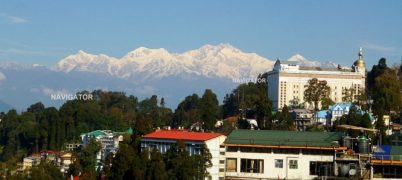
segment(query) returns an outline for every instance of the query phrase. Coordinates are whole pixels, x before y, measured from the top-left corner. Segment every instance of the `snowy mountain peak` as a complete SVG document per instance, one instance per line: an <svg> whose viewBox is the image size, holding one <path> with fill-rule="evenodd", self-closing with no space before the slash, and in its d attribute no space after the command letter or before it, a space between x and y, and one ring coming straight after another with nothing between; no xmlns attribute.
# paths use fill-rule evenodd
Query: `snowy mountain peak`
<svg viewBox="0 0 402 180"><path fill-rule="evenodd" d="M292 61L297 62L300 66L311 67L320 67L331 68L336 67L338 66L334 63L330 61L327 61L322 63L318 61L309 60L304 57L303 56L299 54L296 54L292 56L288 59L288 61Z"/></svg>
<svg viewBox="0 0 402 180"><path fill-rule="evenodd" d="M199 51L208 52L223 52L221 51L231 52L229 51L239 52L240 50L236 48L229 44L226 44L222 43L217 45L216 46L208 44L205 45L198 49Z"/></svg>
<svg viewBox="0 0 402 180"><path fill-rule="evenodd" d="M81 55L89 54L87 53L83 50L79 50L77 54L83 54Z"/></svg>
<svg viewBox="0 0 402 180"><path fill-rule="evenodd" d="M287 60L290 61L295 61L299 62L304 61L308 61L306 58L299 54L296 54L292 56Z"/></svg>
<svg viewBox="0 0 402 180"><path fill-rule="evenodd" d="M166 56L170 56L171 54L165 49L164 48L152 49L144 47L140 47L126 54L123 58L124 59L142 58L152 56L157 56L161 57Z"/></svg>

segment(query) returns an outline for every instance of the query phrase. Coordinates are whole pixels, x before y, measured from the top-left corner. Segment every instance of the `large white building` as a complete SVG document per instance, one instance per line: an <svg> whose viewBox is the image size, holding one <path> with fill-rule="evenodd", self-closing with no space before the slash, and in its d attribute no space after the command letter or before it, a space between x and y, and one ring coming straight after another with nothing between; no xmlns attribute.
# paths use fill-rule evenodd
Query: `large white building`
<svg viewBox="0 0 402 180"><path fill-rule="evenodd" d="M272 71L268 72L267 82L268 84L268 96L272 101L274 109L281 109L284 105L288 106L294 104L294 105L303 104L307 107L309 107L308 103L304 103L304 93L305 87L310 79L315 78L319 80L325 80L331 89L330 98L335 102L342 102L342 97L349 89L353 88L356 94L365 89L365 76L366 72L361 47L358 56L358 60L355 61L351 68L341 68L343 67L333 68L307 67L300 66L294 61L283 61L277 60Z"/></svg>
<svg viewBox="0 0 402 180"><path fill-rule="evenodd" d="M210 175L212 180L218 180L224 178L224 157L225 149L220 147L226 137L222 134L218 133L194 132L189 131L185 130L158 130L154 132L143 136L141 140L141 150L147 149L149 150L153 149L157 149L159 152L164 153L172 146L170 145L177 143L178 140L182 140L186 145L186 149L190 155L200 155L202 145L205 144L208 148L212 156L211 163L212 161L212 167L208 169Z"/></svg>

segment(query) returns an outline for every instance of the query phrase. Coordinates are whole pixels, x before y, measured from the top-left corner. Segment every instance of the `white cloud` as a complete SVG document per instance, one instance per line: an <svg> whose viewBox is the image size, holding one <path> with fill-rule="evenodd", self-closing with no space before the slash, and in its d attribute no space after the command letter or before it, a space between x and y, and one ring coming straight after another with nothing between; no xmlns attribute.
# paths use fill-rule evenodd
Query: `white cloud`
<svg viewBox="0 0 402 180"><path fill-rule="evenodd" d="M9 58L11 54L12 55L16 55L31 56L44 56L51 57L60 55L62 53L49 52L32 50L18 49L15 48L3 49L0 48L0 58Z"/></svg>
<svg viewBox="0 0 402 180"><path fill-rule="evenodd" d="M0 18L4 21L9 22L7 23L18 24L23 24L29 22L27 19L21 17L10 15L4 13L0 13Z"/></svg>
<svg viewBox="0 0 402 180"><path fill-rule="evenodd" d="M2 81L6 80L6 76L1 72L0 73L0 81Z"/></svg>
<svg viewBox="0 0 402 180"><path fill-rule="evenodd" d="M363 42L362 45L362 47L367 49L383 52L394 52L398 50L398 48L389 46L386 46L378 44L367 42Z"/></svg>
<svg viewBox="0 0 402 180"><path fill-rule="evenodd" d="M27 23L29 21L25 19L20 17L14 16L8 16L8 20L12 23L19 24Z"/></svg>

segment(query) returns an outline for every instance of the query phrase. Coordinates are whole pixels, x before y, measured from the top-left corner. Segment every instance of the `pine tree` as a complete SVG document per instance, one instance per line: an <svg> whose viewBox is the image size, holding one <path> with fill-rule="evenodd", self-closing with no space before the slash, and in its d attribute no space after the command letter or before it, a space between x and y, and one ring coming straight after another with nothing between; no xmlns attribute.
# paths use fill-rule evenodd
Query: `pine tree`
<svg viewBox="0 0 402 180"><path fill-rule="evenodd" d="M376 76L375 83L375 91L373 91L373 95L374 103L375 103L381 99L385 102L382 103L384 103L382 107L386 113L387 115L389 111L394 110L396 111L399 110L399 106L401 101L401 97L400 93L401 87L396 75L396 72L392 70L385 70L384 73L377 77ZM376 107L379 108L381 107Z"/></svg>
<svg viewBox="0 0 402 180"><path fill-rule="evenodd" d="M372 128L372 125L369 114L367 113L366 113L361 117L360 126L361 127L368 128Z"/></svg>
<svg viewBox="0 0 402 180"><path fill-rule="evenodd" d="M122 180L126 178L124 177L130 177L133 175L129 173L129 170L131 170L131 165L134 161L135 153L132 147L126 144L120 144L119 149L119 151L118 151L113 159L112 164L113 164L110 170L110 171L109 179Z"/></svg>
<svg viewBox="0 0 402 180"><path fill-rule="evenodd" d="M288 108L285 104L281 112L279 112L277 116L278 116L278 121L276 125L276 129L287 130L293 130L295 129L294 120L290 113L289 112Z"/></svg>
<svg viewBox="0 0 402 180"><path fill-rule="evenodd" d="M92 139L90 141L82 151L80 152L79 156L79 160L81 167L82 171L81 175L82 174L83 179L94 179L97 177L96 166L97 166L96 159L96 155L100 149L101 147L100 143L95 141L96 140Z"/></svg>
<svg viewBox="0 0 402 180"><path fill-rule="evenodd" d="M196 156L196 160L198 165L196 172L197 172L197 176L196 179L198 179L202 180L207 178L211 176L210 175L208 171L208 168L212 167L212 160L211 162L212 156L206 144L202 144L200 155Z"/></svg>
<svg viewBox="0 0 402 180"><path fill-rule="evenodd" d="M168 179L168 175L166 169L165 163L161 154L155 150L152 150L150 156L151 157L147 164L147 173L146 178L149 180L163 180Z"/></svg>
<svg viewBox="0 0 402 180"><path fill-rule="evenodd" d="M31 178L28 179L34 180L53 179L63 179L63 175L60 171L58 167L57 167L52 164L46 162L42 162L38 165L40 166L32 167L30 175Z"/></svg>
<svg viewBox="0 0 402 180"><path fill-rule="evenodd" d="M210 89L206 89L200 101L200 110L201 120L202 120L204 124L205 130L210 131L214 129L214 126L218 117L219 113L219 103L217 99L217 97Z"/></svg>
<svg viewBox="0 0 402 180"><path fill-rule="evenodd" d="M347 124L356 126L360 126L361 122L361 118L360 117L357 113L357 109L355 105L353 103L352 106L350 108L349 112L347 116Z"/></svg>

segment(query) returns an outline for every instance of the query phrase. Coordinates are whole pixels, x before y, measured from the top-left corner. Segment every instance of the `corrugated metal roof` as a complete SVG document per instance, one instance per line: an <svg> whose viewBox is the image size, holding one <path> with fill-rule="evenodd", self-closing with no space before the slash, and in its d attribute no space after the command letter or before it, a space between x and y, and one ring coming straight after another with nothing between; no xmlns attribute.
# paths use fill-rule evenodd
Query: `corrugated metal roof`
<svg viewBox="0 0 402 180"><path fill-rule="evenodd" d="M125 131L117 131L113 132L113 135L125 135L123 134L132 135L133 134L133 130L131 127Z"/></svg>
<svg viewBox="0 0 402 180"><path fill-rule="evenodd" d="M375 149L374 150L373 155L373 159L391 160L402 160L402 146L396 146L384 145L380 145Z"/></svg>
<svg viewBox="0 0 402 180"><path fill-rule="evenodd" d="M100 137L99 136L117 135L121 135L126 134L130 135L134 133L133 132L132 128L130 128L126 131L125 131L117 132L119 131L114 132L110 130L97 130L90 132L81 134L81 136Z"/></svg>
<svg viewBox="0 0 402 180"><path fill-rule="evenodd" d="M102 130L98 130L94 131L82 134L83 135L87 136L96 137L104 135L106 135L106 132Z"/></svg>
<svg viewBox="0 0 402 180"><path fill-rule="evenodd" d="M390 154L393 155L402 155L402 146L391 146L391 150Z"/></svg>
<svg viewBox="0 0 402 180"><path fill-rule="evenodd" d="M280 146L298 146L321 147L339 147L338 141L341 140L342 133L336 132L310 132L288 131L266 130L234 130L227 138L224 144L252 145Z"/></svg>

